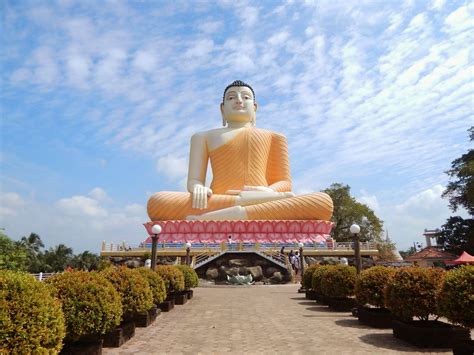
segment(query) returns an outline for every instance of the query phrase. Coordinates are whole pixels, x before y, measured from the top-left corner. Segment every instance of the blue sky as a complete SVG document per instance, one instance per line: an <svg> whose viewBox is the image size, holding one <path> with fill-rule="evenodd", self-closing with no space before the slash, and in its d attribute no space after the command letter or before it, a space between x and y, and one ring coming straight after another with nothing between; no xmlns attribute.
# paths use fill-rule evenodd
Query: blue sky
<svg viewBox="0 0 474 355"><path fill-rule="evenodd" d="M294 189L298 193L318 191L337 181L350 185L355 198L373 208L400 249L406 249L415 241L422 241L423 229L440 227L451 214L441 196L451 161L470 149L467 130L473 123L473 1L166 1L1 1L1 146L0 225L14 240L36 231L48 247L63 242L78 252L86 249L98 252L102 240L137 243L145 239L146 201L154 191L185 189L189 140L193 132L218 127L221 123L219 105L225 85L238 78L253 85L258 103L257 126L281 132L288 136Z"/></svg>

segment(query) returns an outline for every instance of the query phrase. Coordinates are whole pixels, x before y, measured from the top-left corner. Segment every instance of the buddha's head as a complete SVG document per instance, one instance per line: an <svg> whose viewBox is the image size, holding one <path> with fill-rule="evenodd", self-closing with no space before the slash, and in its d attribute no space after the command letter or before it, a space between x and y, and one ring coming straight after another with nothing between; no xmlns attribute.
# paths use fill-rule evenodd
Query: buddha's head
<svg viewBox="0 0 474 355"><path fill-rule="evenodd" d="M241 123L250 122L255 126L257 105L255 101L255 96L254 91L251 86L239 80L236 80L226 87L224 91L223 100L221 104L221 111L224 127L229 122L243 122Z"/></svg>

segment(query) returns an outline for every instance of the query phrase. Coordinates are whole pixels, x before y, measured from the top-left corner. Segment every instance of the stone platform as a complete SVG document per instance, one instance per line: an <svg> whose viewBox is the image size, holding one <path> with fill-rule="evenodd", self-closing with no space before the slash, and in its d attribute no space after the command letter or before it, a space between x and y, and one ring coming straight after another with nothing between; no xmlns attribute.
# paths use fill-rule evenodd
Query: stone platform
<svg viewBox="0 0 474 355"><path fill-rule="evenodd" d="M254 243L295 243L299 242L308 243L314 243L325 242L330 235L331 230L334 222L318 220L246 220L224 221L198 221L176 220L174 221L157 221L145 223L144 225L149 235L152 235L151 229L153 225L159 225L163 228L159 236L160 242L171 243L182 243L186 242L197 243L220 243L228 240L230 235L233 242ZM146 243L151 243L151 236L145 242Z"/></svg>

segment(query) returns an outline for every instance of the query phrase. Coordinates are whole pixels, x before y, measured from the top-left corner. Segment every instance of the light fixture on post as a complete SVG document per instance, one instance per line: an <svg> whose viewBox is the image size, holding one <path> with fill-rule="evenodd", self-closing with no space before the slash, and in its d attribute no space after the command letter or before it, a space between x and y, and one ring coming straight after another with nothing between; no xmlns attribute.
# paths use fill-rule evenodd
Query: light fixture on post
<svg viewBox="0 0 474 355"><path fill-rule="evenodd" d="M156 265L157 243L158 239L158 234L160 234L162 230L161 226L157 224L153 225L151 230L152 232L152 247L151 266L151 270L155 271Z"/></svg>
<svg viewBox="0 0 474 355"><path fill-rule="evenodd" d="M357 275L361 274L360 273L362 264L361 259L360 247L358 235L360 232L360 226L354 223L350 227L350 231L352 235L353 233L354 250L355 262Z"/></svg>
<svg viewBox="0 0 474 355"><path fill-rule="evenodd" d="M186 248L186 265L190 266L190 251L192 244L190 242L186 242L185 244Z"/></svg>
<svg viewBox="0 0 474 355"><path fill-rule="evenodd" d="M301 281L301 285L302 285L299 291L300 292L304 292L303 286L302 281L303 283L304 265L304 261L303 250L304 244L301 242L298 243L300 255L300 263Z"/></svg>

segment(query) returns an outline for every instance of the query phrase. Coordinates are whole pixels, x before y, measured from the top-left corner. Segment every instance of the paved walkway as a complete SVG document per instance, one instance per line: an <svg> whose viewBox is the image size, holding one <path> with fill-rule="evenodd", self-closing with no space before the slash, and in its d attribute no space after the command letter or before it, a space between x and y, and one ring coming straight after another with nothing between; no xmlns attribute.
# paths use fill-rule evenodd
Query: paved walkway
<svg viewBox="0 0 474 355"><path fill-rule="evenodd" d="M451 354L450 349L430 349L422 351L394 338L391 330L379 330L359 325L358 321L348 313L331 312L325 307L305 299L303 294L297 294L297 285L256 286L229 286L199 287L194 290L194 298L185 305L177 306L170 312L161 314L149 328L137 328L135 336L121 347L104 349L103 354L160 354L164 353L181 354L218 354L227 353L250 354L386 354L406 353L421 354L433 353L442 354Z"/></svg>

